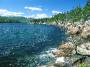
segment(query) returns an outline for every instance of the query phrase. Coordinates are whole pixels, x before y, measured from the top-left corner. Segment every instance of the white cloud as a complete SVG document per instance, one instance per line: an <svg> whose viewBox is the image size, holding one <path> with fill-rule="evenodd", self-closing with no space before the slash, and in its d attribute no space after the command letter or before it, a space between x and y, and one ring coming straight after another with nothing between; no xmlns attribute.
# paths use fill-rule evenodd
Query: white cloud
<svg viewBox="0 0 90 67"><path fill-rule="evenodd" d="M0 9L0 16L21 16L25 13L19 12L13 12L6 9Z"/></svg>
<svg viewBox="0 0 90 67"><path fill-rule="evenodd" d="M53 10L52 13L53 14L58 14L63 12Z"/></svg>
<svg viewBox="0 0 90 67"><path fill-rule="evenodd" d="M46 18L50 17L46 14L35 14L28 17L32 18L36 18L34 19L42 18Z"/></svg>
<svg viewBox="0 0 90 67"><path fill-rule="evenodd" d="M23 8L28 9L32 11L43 11L43 9L38 7L25 7Z"/></svg>

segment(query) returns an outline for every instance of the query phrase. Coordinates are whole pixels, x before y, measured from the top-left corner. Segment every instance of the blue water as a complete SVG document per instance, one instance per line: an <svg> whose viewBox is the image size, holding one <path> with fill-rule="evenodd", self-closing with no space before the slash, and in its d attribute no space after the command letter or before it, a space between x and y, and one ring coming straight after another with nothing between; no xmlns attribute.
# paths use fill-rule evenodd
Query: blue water
<svg viewBox="0 0 90 67"><path fill-rule="evenodd" d="M58 44L62 42L63 40L64 42L66 38L65 31L63 28L60 28L56 26L50 25L34 24L29 24L13 23L2 23L4 24L0 24L0 67L36 67L40 64L44 64L49 61L50 57L48 60L48 57L43 60L39 57L43 52L43 54L47 52L44 51L48 51L50 48L54 48L58 46Z"/></svg>

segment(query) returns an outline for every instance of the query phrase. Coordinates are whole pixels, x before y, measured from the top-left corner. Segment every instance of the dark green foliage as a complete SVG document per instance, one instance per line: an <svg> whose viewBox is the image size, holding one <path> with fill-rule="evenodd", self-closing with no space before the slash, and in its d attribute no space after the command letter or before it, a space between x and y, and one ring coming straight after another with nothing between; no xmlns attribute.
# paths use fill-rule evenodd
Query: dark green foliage
<svg viewBox="0 0 90 67"><path fill-rule="evenodd" d="M32 20L24 17L4 17L0 16L0 23L30 23L31 21Z"/></svg>
<svg viewBox="0 0 90 67"><path fill-rule="evenodd" d="M87 2L85 6L86 7L80 8L82 7L78 6L72 10L69 11L64 13L60 13L51 17L52 18L44 18L36 19L32 18L18 17L0 17L0 23L29 23L33 22L35 24L44 23L48 23L57 22L55 23L61 22L65 22L70 21L71 22L82 21L80 20L85 21L89 19L90 19L90 0L87 0Z"/></svg>
<svg viewBox="0 0 90 67"><path fill-rule="evenodd" d="M88 0L88 2L85 7L84 7L82 11L84 20L90 19L90 2Z"/></svg>
<svg viewBox="0 0 90 67"><path fill-rule="evenodd" d="M81 19L82 15L82 9L79 7L76 8L70 11L67 15L68 16L67 19L73 21L73 22L78 21Z"/></svg>
<svg viewBox="0 0 90 67"><path fill-rule="evenodd" d="M48 23L53 22L57 22L55 23L61 22L65 22L70 21L71 22L82 21L80 20L85 21L89 19L90 19L90 1L88 0L85 6L86 7L80 8L82 7L78 6L72 10L69 11L65 13L60 13L51 17L51 18L35 19L33 19L32 22L37 23L41 23L48 22L46 23L50 22Z"/></svg>
<svg viewBox="0 0 90 67"><path fill-rule="evenodd" d="M0 17L0 23L4 23L2 22L6 23L13 22L18 22L18 21L12 18L6 17Z"/></svg>

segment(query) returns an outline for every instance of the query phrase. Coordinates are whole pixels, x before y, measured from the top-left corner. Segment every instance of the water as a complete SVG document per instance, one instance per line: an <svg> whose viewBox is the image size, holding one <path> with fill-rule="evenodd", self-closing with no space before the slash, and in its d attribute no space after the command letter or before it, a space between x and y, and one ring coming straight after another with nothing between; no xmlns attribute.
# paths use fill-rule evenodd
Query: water
<svg viewBox="0 0 90 67"><path fill-rule="evenodd" d="M50 25L34 24L29 24L13 23L4 23L6 24L2 23L4 24L0 24L0 67L38 67L38 65L43 64L48 64L46 63L52 60L53 60L53 56L54 55L50 54L52 49L53 48L57 47L59 43L61 43L64 39L64 42L66 38L65 31L62 27L61 29L56 26Z"/></svg>

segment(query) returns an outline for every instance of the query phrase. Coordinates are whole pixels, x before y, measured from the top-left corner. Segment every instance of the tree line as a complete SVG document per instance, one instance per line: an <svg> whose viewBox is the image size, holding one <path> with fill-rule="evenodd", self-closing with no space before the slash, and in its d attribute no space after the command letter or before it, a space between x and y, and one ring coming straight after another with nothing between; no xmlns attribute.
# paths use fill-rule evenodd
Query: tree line
<svg viewBox="0 0 90 67"><path fill-rule="evenodd" d="M82 21L83 22L89 19L90 19L90 1L88 0L85 6L82 8L79 6L78 6L75 8L69 11L62 13L60 13L51 17L52 18L48 18L34 19L30 20L35 23L48 23L52 22L50 23L54 22L58 23L59 22L69 22L67 21L72 22Z"/></svg>
<svg viewBox="0 0 90 67"><path fill-rule="evenodd" d="M52 18L46 18L36 19L32 18L18 17L4 17L0 16L0 23L31 23L31 22L35 24L44 23L48 23L57 22L55 23L62 22L68 22L69 21L70 22L83 21L83 22L89 19L90 19L90 0L88 0L85 6L82 8L79 6L78 6L75 8L69 11L62 13L60 13L51 17Z"/></svg>
<svg viewBox="0 0 90 67"><path fill-rule="evenodd" d="M30 19L23 17L12 17L0 16L0 23L31 23L31 19L29 18Z"/></svg>

